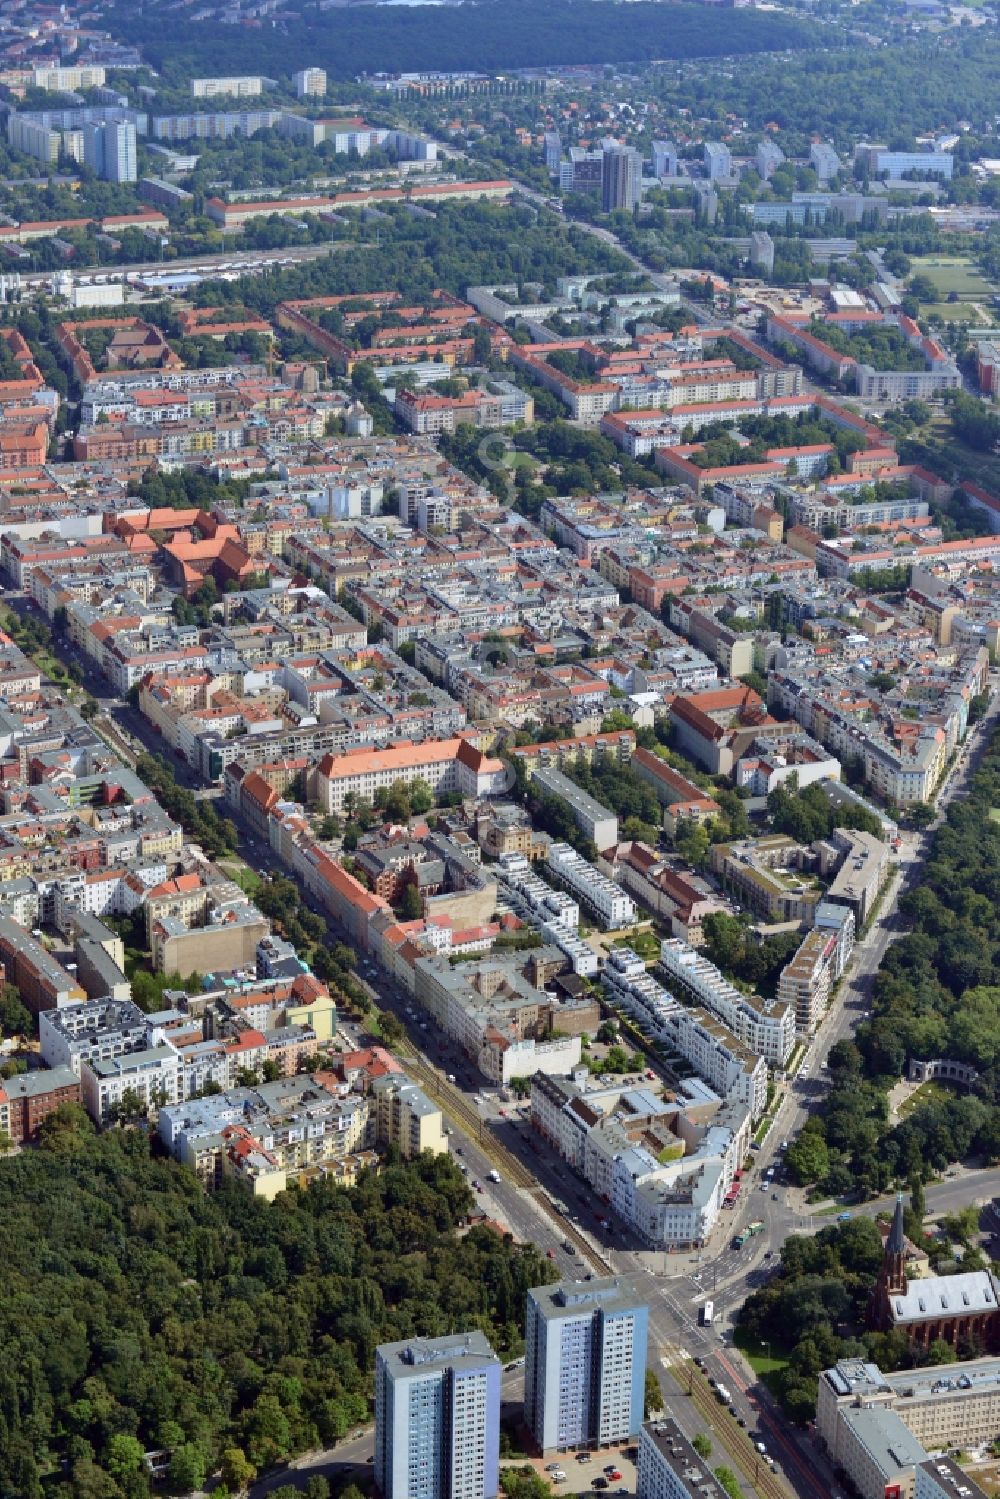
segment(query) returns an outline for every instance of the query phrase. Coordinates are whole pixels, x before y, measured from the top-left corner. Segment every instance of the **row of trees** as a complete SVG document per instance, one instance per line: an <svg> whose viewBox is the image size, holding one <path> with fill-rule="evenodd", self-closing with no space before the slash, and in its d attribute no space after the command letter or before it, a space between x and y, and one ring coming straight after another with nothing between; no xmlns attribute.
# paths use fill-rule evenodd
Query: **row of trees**
<svg viewBox="0 0 1000 1499"><path fill-rule="evenodd" d="M1000 827L990 814L1000 805L1000 736L995 736L964 798L949 805L946 822L936 830L920 882L902 897L899 908L910 929L889 948L874 983L870 1018L859 1027L854 1040L836 1043L828 1057L832 1088L823 1111L813 1116L787 1155L797 1180L826 1192L880 1193L898 1179L922 1178L971 1152L1000 1160ZM924 1102L895 1124L890 1121L887 1094L893 1083L903 1075L910 1057L925 1059L942 1056L970 1064L979 1076L967 1094Z"/></svg>
<svg viewBox="0 0 1000 1499"><path fill-rule="evenodd" d="M334 1442L369 1414L374 1347L380 1341L481 1327L502 1355L520 1352L525 1291L552 1278L552 1266L537 1252L480 1227L457 1239L453 1229L474 1204L462 1176L446 1157L390 1164L380 1176L368 1172L352 1191L321 1181L265 1204L233 1186L207 1196L187 1168L153 1157L146 1135L135 1131L97 1136L82 1111L70 1106L45 1121L40 1148L7 1162L0 1176L0 1232L7 1266L0 1331L8 1357L0 1377L0 1493L7 1499L43 1499L66 1499L146 1499L151 1490L141 1456L152 1448L169 1451L168 1487L176 1494L199 1488L220 1465L234 1488L247 1477L307 1447Z"/></svg>
<svg viewBox="0 0 1000 1499"><path fill-rule="evenodd" d="M136 773L154 794L161 806L185 831L195 841L201 844L210 859L235 850L238 842L238 831L231 819L221 817L211 801L198 800L193 791L180 785L169 763L163 756L140 753L136 762Z"/></svg>

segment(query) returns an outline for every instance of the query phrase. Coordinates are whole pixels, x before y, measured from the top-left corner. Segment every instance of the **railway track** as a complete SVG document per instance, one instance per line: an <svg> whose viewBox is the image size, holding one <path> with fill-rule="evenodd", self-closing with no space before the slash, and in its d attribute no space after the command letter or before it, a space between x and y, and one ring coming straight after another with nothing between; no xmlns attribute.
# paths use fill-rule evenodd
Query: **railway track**
<svg viewBox="0 0 1000 1499"><path fill-rule="evenodd" d="M766 1499L792 1499L792 1491L770 1467L757 1451L748 1433L737 1425L708 1385L703 1374L691 1360L684 1359L671 1366L672 1371L682 1384L686 1378L688 1392L699 1413L710 1427L714 1429L737 1465L741 1477L752 1492Z"/></svg>
<svg viewBox="0 0 1000 1499"><path fill-rule="evenodd" d="M420 1057L407 1058L407 1068L439 1103L443 1111L460 1126L511 1184L528 1192L536 1203L558 1226L559 1235L574 1246L591 1269L601 1274L611 1273L611 1266L590 1243L578 1227L562 1214L528 1168L498 1138L488 1122L484 1121L458 1088L444 1081L436 1071Z"/></svg>

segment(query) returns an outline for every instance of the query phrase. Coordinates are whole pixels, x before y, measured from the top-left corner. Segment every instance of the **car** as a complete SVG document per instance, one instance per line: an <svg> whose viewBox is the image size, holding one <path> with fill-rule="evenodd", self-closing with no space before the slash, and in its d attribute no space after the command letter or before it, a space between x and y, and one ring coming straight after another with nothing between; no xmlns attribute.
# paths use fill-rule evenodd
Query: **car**
<svg viewBox="0 0 1000 1499"><path fill-rule="evenodd" d="M741 1415L737 1415L737 1420L738 1424L741 1428L746 1429L747 1423L746 1418Z"/></svg>
<svg viewBox="0 0 1000 1499"><path fill-rule="evenodd" d="M616 1482L620 1482L622 1478L622 1473L617 1469L613 1470L607 1474L608 1480Z"/></svg>
<svg viewBox="0 0 1000 1499"><path fill-rule="evenodd" d="M374 1455L369 1455L366 1459L366 1465L374 1465L375 1459Z"/></svg>
<svg viewBox="0 0 1000 1499"><path fill-rule="evenodd" d="M605 1465L602 1471L607 1476L611 1476L616 1470L614 1462L607 1465Z"/></svg>
<svg viewBox="0 0 1000 1499"><path fill-rule="evenodd" d="M560 1471L562 1466L557 1462L553 1462L545 1466L545 1471L550 1473Z"/></svg>
<svg viewBox="0 0 1000 1499"><path fill-rule="evenodd" d="M498 1110L499 1117L506 1119L507 1117L507 1112L502 1108Z"/></svg>
<svg viewBox="0 0 1000 1499"><path fill-rule="evenodd" d="M553 1483L557 1484L566 1482L566 1474L561 1469L550 1473L550 1478Z"/></svg>
<svg viewBox="0 0 1000 1499"><path fill-rule="evenodd" d="M704 1370L706 1366L704 1358L700 1357L696 1357L694 1361L697 1368Z"/></svg>
<svg viewBox="0 0 1000 1499"><path fill-rule="evenodd" d="M353 1438L354 1440L358 1440L364 1437L366 1434L364 1430L360 1429L355 1432Z"/></svg>
<svg viewBox="0 0 1000 1499"><path fill-rule="evenodd" d="M577 1453L576 1459L579 1464L589 1464L592 1460L591 1454L587 1452Z"/></svg>
<svg viewBox="0 0 1000 1499"><path fill-rule="evenodd" d="M454 1085L457 1080L455 1073L449 1073L445 1076L448 1083Z"/></svg>
<svg viewBox="0 0 1000 1499"><path fill-rule="evenodd" d="M760 1454L766 1456L767 1452L766 1446L763 1442L758 1440L755 1443L756 1448Z"/></svg>
<svg viewBox="0 0 1000 1499"><path fill-rule="evenodd" d="M592 1487L596 1490L603 1490L609 1487L607 1478L599 1476L594 1479Z"/></svg>
<svg viewBox="0 0 1000 1499"><path fill-rule="evenodd" d="M478 1179L473 1179L472 1186L475 1191L482 1191L481 1184Z"/></svg>
<svg viewBox="0 0 1000 1499"><path fill-rule="evenodd" d="M458 1155L462 1155L463 1153L462 1147L457 1144L454 1148L455 1153Z"/></svg>
<svg viewBox="0 0 1000 1499"><path fill-rule="evenodd" d="M728 1413L734 1418L738 1417L738 1413L734 1405L729 1405L728 1409Z"/></svg>
<svg viewBox="0 0 1000 1499"><path fill-rule="evenodd" d="M772 1191L772 1200L778 1200L779 1195L777 1191Z"/></svg>
<svg viewBox="0 0 1000 1499"><path fill-rule="evenodd" d="M546 1252L546 1257L552 1260L556 1259L556 1254L553 1249L549 1248Z"/></svg>
<svg viewBox="0 0 1000 1499"><path fill-rule="evenodd" d="M562 1240L562 1247L565 1252L570 1253L575 1253L574 1245L567 1239Z"/></svg>

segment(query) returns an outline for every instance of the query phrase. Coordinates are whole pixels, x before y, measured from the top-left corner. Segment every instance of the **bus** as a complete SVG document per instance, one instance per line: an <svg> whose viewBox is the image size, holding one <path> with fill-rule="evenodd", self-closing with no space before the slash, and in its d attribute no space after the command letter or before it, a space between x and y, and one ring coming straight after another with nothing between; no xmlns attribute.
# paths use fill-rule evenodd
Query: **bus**
<svg viewBox="0 0 1000 1499"><path fill-rule="evenodd" d="M703 1305L701 1309L700 1321L701 1325L706 1326L712 1325L714 1317L714 1304L712 1300L707 1300Z"/></svg>

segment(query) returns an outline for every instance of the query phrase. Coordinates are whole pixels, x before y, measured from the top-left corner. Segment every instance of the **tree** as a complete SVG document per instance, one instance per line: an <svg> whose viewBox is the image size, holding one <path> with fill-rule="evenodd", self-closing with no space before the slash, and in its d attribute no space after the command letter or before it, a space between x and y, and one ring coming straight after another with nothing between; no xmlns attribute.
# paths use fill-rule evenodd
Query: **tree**
<svg viewBox="0 0 1000 1499"><path fill-rule="evenodd" d="M402 1023L394 1013L387 1011L382 1011L379 1016L379 1028L384 1042L391 1047L399 1044L405 1037L405 1029Z"/></svg>
<svg viewBox="0 0 1000 1499"><path fill-rule="evenodd" d="M240 1447L230 1447L223 1452L220 1473L221 1481L231 1493L236 1494L248 1488L257 1475L257 1470Z"/></svg>
<svg viewBox="0 0 1000 1499"><path fill-rule="evenodd" d="M663 1409L663 1399L662 1390L656 1372L648 1366L645 1372L644 1397L644 1416L647 1420L653 1413Z"/></svg>
<svg viewBox="0 0 1000 1499"><path fill-rule="evenodd" d="M700 1431L695 1434L692 1440L692 1445L700 1457L707 1460L712 1451L712 1442L707 1433Z"/></svg>
<svg viewBox="0 0 1000 1499"><path fill-rule="evenodd" d="M423 903L416 880L410 880L404 886L399 899L398 906L401 919L407 921L419 919L423 914Z"/></svg>
<svg viewBox="0 0 1000 1499"><path fill-rule="evenodd" d="M720 1485L731 1499L743 1499L742 1490L736 1473L727 1466L720 1466L714 1470L715 1476Z"/></svg>
<svg viewBox="0 0 1000 1499"><path fill-rule="evenodd" d="M430 810L434 803L433 793L428 783L422 778L417 778L409 785L409 800L411 812L415 815L422 816Z"/></svg>
<svg viewBox="0 0 1000 1499"><path fill-rule="evenodd" d="M170 1457L167 1478L169 1486L175 1493L185 1494L192 1490L200 1489L204 1486L207 1470L205 1455L199 1445L193 1442L184 1442L175 1448Z"/></svg>
<svg viewBox="0 0 1000 1499"><path fill-rule="evenodd" d="M793 1141L786 1154L786 1164L800 1185L823 1181L829 1168L829 1153L825 1142L819 1133L815 1130L807 1128L803 1130L797 1140Z"/></svg>
<svg viewBox="0 0 1000 1499"><path fill-rule="evenodd" d="M103 1465L118 1482L123 1483L143 1471L144 1451L142 1444L135 1437L125 1433L116 1433L109 1438L103 1457Z"/></svg>

